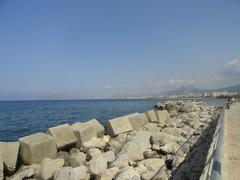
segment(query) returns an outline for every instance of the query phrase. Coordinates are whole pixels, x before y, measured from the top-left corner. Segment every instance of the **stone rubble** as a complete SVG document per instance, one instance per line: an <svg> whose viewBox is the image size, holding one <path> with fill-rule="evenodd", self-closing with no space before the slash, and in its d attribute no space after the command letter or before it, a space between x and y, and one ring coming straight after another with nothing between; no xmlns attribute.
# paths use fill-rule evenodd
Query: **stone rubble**
<svg viewBox="0 0 240 180"><path fill-rule="evenodd" d="M194 102L173 101L163 103L159 103L153 107L157 110L151 110L144 113L136 113L113 119L106 122L105 128L95 119L82 123L78 122L71 125L65 124L49 128L48 133L37 133L24 137L20 138L18 142L7 143L2 141L0 144L0 180L4 178L12 180L28 179L43 180L53 179L56 180L87 180L91 179L102 180L109 180L113 179L120 180L132 179L130 180L166 179L170 178L181 165L206 127L212 122L217 120L222 110L220 107L209 106Z"/></svg>

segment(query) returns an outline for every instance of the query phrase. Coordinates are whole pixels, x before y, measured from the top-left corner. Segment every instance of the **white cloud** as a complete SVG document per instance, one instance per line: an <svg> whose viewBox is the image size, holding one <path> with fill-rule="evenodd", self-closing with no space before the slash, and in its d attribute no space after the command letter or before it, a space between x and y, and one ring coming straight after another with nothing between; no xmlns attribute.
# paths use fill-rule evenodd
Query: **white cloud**
<svg viewBox="0 0 240 180"><path fill-rule="evenodd" d="M225 71L223 71L227 74L231 74L235 75L233 74L239 74L240 76L240 59L235 59L231 61L227 63L226 63L225 67Z"/></svg>
<svg viewBox="0 0 240 180"><path fill-rule="evenodd" d="M177 79L179 80L169 80L168 83L170 86L178 87L183 86L189 86L194 84L194 81L192 80L181 80Z"/></svg>
<svg viewBox="0 0 240 180"><path fill-rule="evenodd" d="M107 85L103 88L106 89L111 89L111 86Z"/></svg>

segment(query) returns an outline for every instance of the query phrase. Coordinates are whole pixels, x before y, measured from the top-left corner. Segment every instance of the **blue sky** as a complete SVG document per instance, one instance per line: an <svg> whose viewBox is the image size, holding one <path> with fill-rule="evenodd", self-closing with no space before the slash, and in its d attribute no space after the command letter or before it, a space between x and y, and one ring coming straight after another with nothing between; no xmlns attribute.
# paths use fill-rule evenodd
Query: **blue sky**
<svg viewBox="0 0 240 180"><path fill-rule="evenodd" d="M112 1L108 0L96 1L38 0L34 1L30 0L0 0L0 99L30 99L55 98L102 98L144 94L155 94L181 86L190 85L203 88L216 88L240 83L240 0L204 0L198 1L186 0L176 1L154 0L149 1L133 0Z"/></svg>

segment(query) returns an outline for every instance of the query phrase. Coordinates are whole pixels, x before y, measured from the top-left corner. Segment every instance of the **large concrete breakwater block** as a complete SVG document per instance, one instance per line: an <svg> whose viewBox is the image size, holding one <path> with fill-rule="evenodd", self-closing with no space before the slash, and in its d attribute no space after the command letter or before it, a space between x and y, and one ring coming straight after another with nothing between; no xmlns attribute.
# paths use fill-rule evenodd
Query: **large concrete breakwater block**
<svg viewBox="0 0 240 180"><path fill-rule="evenodd" d="M112 137L114 137L118 135L119 134L126 132L132 131L133 129L133 128L129 120L129 118L131 118L136 116L140 113L134 113L132 114L120 117L113 119L107 121L106 126L106 132Z"/></svg>
<svg viewBox="0 0 240 180"><path fill-rule="evenodd" d="M72 125L71 124L71 128L75 135L77 139L77 142L76 147L80 148L84 142L91 140L92 137L102 137L100 136L104 135L105 131L104 127L95 119L93 119L84 123L77 122Z"/></svg>
<svg viewBox="0 0 240 180"><path fill-rule="evenodd" d="M4 167L8 174L13 174L15 172L17 164L19 152L19 142L1 142L0 144L2 151L2 156Z"/></svg>
<svg viewBox="0 0 240 180"><path fill-rule="evenodd" d="M57 127L52 127L48 129L48 133L55 139L57 145L57 149L60 150L71 147L72 146L77 142L77 140L74 134L69 125L70 124L62 124L64 125L55 126Z"/></svg>
<svg viewBox="0 0 240 180"><path fill-rule="evenodd" d="M158 120L158 119L154 110L152 110L145 112L145 113L148 118L149 122L157 122Z"/></svg>
<svg viewBox="0 0 240 180"><path fill-rule="evenodd" d="M132 127L134 130L138 130L144 126L145 124L149 123L149 121L145 113L140 113L142 114L137 114L134 116L132 116L128 118L132 126Z"/></svg>
<svg viewBox="0 0 240 180"><path fill-rule="evenodd" d="M51 158L55 158L57 153L56 143L54 139L54 138L47 134L43 133L36 133L31 135L23 137L19 139L20 145L20 156L24 164L30 165L31 164L38 163L36 164L41 163L42 160L47 157Z"/></svg>
<svg viewBox="0 0 240 180"><path fill-rule="evenodd" d="M156 111L155 110L158 121L159 122L163 124L164 124L166 120L170 118L170 115L167 110L158 110L160 111Z"/></svg>

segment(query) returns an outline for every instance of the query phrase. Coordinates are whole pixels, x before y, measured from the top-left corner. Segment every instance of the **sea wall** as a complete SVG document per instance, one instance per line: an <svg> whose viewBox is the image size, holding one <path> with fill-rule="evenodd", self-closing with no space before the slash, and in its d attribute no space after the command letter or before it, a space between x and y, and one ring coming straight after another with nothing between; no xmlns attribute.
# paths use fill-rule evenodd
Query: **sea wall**
<svg viewBox="0 0 240 180"><path fill-rule="evenodd" d="M67 124L59 125L55 127L50 127L46 133L39 132L28 136L22 137L16 142L0 142L0 179L4 178L13 180L26 179L50 179L63 180L68 179L79 180L96 179L100 180L123 179L151 179L157 175L161 167L161 177L168 179L174 171L185 159L190 150L201 135L202 132L208 127L210 123L216 120L221 112L221 109L217 107L204 105L200 103L179 101L175 102L158 103L153 110L143 113L136 113L108 120L104 128L95 118L84 123L78 122L71 125ZM170 155L175 157L170 164L168 162Z"/></svg>

